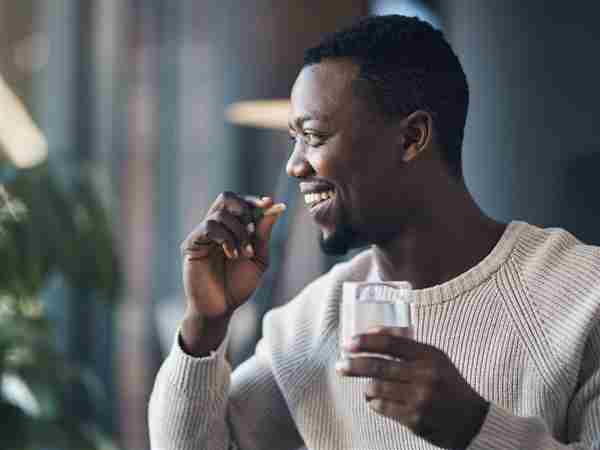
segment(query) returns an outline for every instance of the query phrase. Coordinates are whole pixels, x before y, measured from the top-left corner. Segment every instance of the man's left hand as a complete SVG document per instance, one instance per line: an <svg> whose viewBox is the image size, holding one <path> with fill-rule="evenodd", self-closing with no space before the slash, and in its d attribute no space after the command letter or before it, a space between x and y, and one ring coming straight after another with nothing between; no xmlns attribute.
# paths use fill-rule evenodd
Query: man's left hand
<svg viewBox="0 0 600 450"><path fill-rule="evenodd" d="M395 420L406 426L415 434L442 448L453 449L465 449L478 432L488 411L489 403L470 386L447 355L437 348L402 336L403 329L390 327L373 330L369 334L356 335L345 347L349 353L360 353L364 352L381 354L396 358L392 360L375 357L357 357L344 359L337 363L336 369L342 376L372 378L365 391L365 397L369 407L378 413Z"/></svg>

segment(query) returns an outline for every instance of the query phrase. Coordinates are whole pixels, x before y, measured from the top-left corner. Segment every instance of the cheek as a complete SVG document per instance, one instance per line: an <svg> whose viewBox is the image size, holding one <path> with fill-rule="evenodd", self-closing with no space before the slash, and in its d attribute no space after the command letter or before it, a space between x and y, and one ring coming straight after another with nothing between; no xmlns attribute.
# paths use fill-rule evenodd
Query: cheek
<svg viewBox="0 0 600 450"><path fill-rule="evenodd" d="M389 214L389 209L390 205L397 203L397 198L401 195L399 186L400 182L398 172L393 170L392 161L382 160L376 161L370 160L366 160L359 163L359 169L355 173L352 181L350 184L350 194L353 200L352 205L354 210L352 214L357 223L378 222Z"/></svg>
<svg viewBox="0 0 600 450"><path fill-rule="evenodd" d="M327 172L328 172L327 168L328 164L327 163L327 159L314 152L310 154L307 154L306 158L308 162L313 169L317 176L322 176L320 177L328 178Z"/></svg>
<svg viewBox="0 0 600 450"><path fill-rule="evenodd" d="M343 157L345 155L340 155L339 148L334 146L323 149L319 148L312 150L306 154L306 159L314 171L317 177L321 177L334 183L337 187L344 186L347 182L346 180L348 172L348 168L344 162Z"/></svg>

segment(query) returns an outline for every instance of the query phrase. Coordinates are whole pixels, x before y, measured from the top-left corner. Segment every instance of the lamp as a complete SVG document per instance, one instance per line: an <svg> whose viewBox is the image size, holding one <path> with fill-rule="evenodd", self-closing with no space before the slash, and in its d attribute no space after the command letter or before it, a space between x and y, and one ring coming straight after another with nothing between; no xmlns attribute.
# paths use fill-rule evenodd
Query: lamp
<svg viewBox="0 0 600 450"><path fill-rule="evenodd" d="M30 168L46 160L48 153L48 146L44 135L34 122L23 104L9 87L0 74L0 155L6 158L19 169Z"/></svg>
<svg viewBox="0 0 600 450"><path fill-rule="evenodd" d="M228 121L235 124L269 129L284 130L288 130L288 118L290 110L290 101L287 99L271 99L269 100L256 100L235 102L231 104L226 108L225 115Z"/></svg>

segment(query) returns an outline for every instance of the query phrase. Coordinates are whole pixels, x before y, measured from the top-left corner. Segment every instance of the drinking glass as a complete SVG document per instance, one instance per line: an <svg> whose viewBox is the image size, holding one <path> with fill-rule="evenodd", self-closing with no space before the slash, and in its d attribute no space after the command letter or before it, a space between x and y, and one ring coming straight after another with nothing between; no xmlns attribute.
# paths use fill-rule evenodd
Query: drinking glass
<svg viewBox="0 0 600 450"><path fill-rule="evenodd" d="M343 282L343 298L341 308L341 322L340 345L349 342L353 335L366 333L374 327L394 327L401 328L402 335L408 337L414 337L409 295L412 285L408 282L403 281L399 282ZM358 353L349 354L341 347L341 357L375 356L387 359L395 359L385 355L380 354Z"/></svg>

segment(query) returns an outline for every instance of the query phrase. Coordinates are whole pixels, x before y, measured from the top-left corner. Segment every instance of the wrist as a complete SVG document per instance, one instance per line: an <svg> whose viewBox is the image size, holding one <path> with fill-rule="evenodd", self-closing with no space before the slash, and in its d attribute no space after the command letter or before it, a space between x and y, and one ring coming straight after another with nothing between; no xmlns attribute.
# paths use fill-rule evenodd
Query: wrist
<svg viewBox="0 0 600 450"><path fill-rule="evenodd" d="M490 403L482 398L481 401L475 403L467 415L464 415L465 420L456 428L460 431L453 437L454 444L446 448L454 450L466 450L478 434L482 427L490 407Z"/></svg>
<svg viewBox="0 0 600 450"><path fill-rule="evenodd" d="M487 416L490 407L490 403L482 398L473 408L470 415L468 415L469 419L462 428L461 433L457 436L456 445L451 448L457 450L464 450L468 448L468 447L480 431Z"/></svg>
<svg viewBox="0 0 600 450"><path fill-rule="evenodd" d="M198 357L208 357L212 351L216 351L226 337L230 316L224 316L216 318L208 318L198 313L194 313L187 311L182 321L179 342L181 347L184 352L191 356Z"/></svg>

